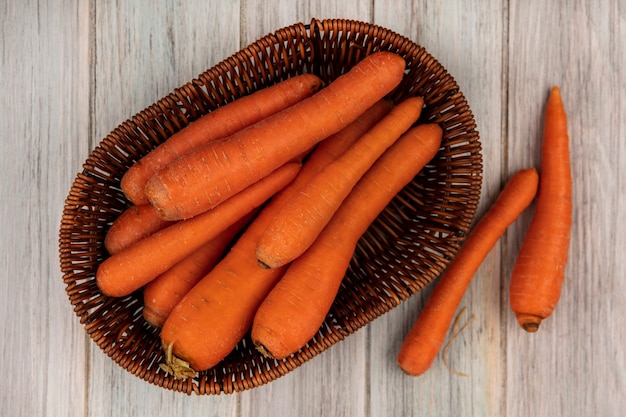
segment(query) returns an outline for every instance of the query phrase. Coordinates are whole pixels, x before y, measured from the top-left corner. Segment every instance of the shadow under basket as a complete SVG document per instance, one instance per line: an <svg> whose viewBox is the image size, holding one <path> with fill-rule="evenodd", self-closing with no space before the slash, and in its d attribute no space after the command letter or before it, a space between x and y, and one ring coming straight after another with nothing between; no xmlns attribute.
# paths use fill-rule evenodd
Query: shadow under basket
<svg viewBox="0 0 626 417"><path fill-rule="evenodd" d="M189 394L215 394L241 391L268 383L291 371L406 300L436 278L455 255L470 229L479 202L482 180L482 158L479 137L471 110L454 79L423 47L385 28L357 21L334 19L294 24L267 35L185 84L115 128L91 153L76 177L65 202L59 238L60 263L67 294L77 316L91 338L111 359L132 374L160 387ZM96 287L95 274L100 263L108 256L103 243L105 234L114 219L129 205L120 188L120 178L132 164L176 132L203 115L240 97L299 73L315 73L327 83L344 73L368 54L382 50L394 52L405 58L407 66L404 80L389 96L396 101L412 96L423 96L426 106L419 121L437 123L445 130L442 145L437 155L395 198L361 238L334 304L319 332L304 348L289 358L279 361L263 357L254 347L248 334L219 365L185 380L178 380L158 368L164 359L158 331L143 322L141 291L119 298L108 298Z"/></svg>

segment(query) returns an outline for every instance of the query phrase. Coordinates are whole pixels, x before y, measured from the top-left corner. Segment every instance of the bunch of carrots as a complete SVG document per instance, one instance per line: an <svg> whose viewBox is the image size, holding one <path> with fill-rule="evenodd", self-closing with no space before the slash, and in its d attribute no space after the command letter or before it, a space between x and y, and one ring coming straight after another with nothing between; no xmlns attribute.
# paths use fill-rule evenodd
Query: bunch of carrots
<svg viewBox="0 0 626 417"><path fill-rule="evenodd" d="M376 52L363 59L346 73L327 85L312 73L295 76L225 105L201 118L168 139L136 163L122 176L121 187L132 205L113 222L103 242L110 256L97 268L96 285L108 296L121 297L143 289L145 321L160 329L165 358L162 369L178 378L188 378L219 363L249 331L260 353L280 360L300 350L318 331L330 309L360 237L391 200L432 159L440 148L443 132L439 125L418 122L425 101L416 96L394 103L384 98L403 80L405 59L391 52ZM504 217L492 232L494 221L484 221L488 237L470 237L458 257L472 240L485 249L535 196L537 171L527 170L511 194L517 199L524 188L523 202L503 197L502 208L493 218ZM401 354L400 366L422 356L418 340L430 336L429 324L424 331L412 331ZM518 301L517 315L528 324L547 313L526 309L527 301ZM535 284L526 282L531 272L522 271L515 294L518 300ZM479 258L473 255L468 267L456 267L467 277ZM436 312L431 319L444 331L446 317Z"/></svg>

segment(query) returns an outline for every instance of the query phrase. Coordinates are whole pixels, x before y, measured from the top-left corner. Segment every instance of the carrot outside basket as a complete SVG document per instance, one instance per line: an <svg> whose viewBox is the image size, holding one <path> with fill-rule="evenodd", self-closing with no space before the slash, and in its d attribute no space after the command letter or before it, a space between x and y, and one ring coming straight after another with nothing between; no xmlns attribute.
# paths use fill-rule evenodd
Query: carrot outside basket
<svg viewBox="0 0 626 417"><path fill-rule="evenodd" d="M406 300L436 278L454 257L470 228L479 202L482 182L482 160L479 136L471 110L457 83L444 67L421 46L398 34L377 25L345 19L314 20L309 24L297 23L267 35L206 71L124 122L107 135L92 152L77 175L66 199L60 228L59 245L60 261L66 292L77 316L92 340L116 363L134 375L160 387L189 394L217 394L241 391L265 384L291 371ZM120 189L120 178L132 164L175 133L201 116L240 97L294 75L309 72L319 76L327 83L344 73L365 56L381 49L404 56L407 64L404 80L389 96L395 100L421 95L426 102L420 121L438 123L444 130L442 145L437 155L393 200L362 237L332 308L316 336L297 353L282 361L265 358L254 347L248 336L217 366L186 380L177 379L158 368L164 359L158 331L145 323L142 316L142 298L140 290L122 298L108 298L96 287L95 274L99 265L108 255L104 247L104 237L113 220L130 205Z"/></svg>

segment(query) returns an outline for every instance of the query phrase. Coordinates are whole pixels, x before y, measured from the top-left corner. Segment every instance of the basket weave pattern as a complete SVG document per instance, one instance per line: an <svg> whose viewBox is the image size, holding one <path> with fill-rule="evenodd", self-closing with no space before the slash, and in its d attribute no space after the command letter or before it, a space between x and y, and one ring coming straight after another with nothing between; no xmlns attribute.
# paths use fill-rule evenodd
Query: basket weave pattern
<svg viewBox="0 0 626 417"><path fill-rule="evenodd" d="M291 371L399 304L424 287L442 272L463 242L473 220L479 200L482 178L482 161L479 137L471 111L455 80L423 47L382 27L355 21L336 19L294 24L266 36L208 70L115 128L91 153L76 178L67 197L61 223L59 245L61 267L67 294L77 316L91 338L109 357L132 374L161 387L190 394L218 394L246 390L269 382ZM137 160L198 117L251 92L302 72L315 73L328 83L347 70L368 54L380 50L392 51L404 57L407 63L406 77L390 96L397 101L413 95L424 97L426 106L420 120L438 123L444 128L444 141L436 157L389 205L361 239L331 311L315 338L297 354L281 362L261 357L247 336L221 364L190 379L177 380L158 369L163 357L158 331L147 325L142 318L142 299L140 291L123 298L109 298L100 293L95 282L96 268L108 256L102 242L110 224L129 205L119 186L122 175Z"/></svg>

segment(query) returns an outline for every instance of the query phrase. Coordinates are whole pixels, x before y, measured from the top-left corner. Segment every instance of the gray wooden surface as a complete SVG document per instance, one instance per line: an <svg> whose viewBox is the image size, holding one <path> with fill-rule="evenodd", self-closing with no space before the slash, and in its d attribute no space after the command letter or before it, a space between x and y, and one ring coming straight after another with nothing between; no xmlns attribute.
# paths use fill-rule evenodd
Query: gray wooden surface
<svg viewBox="0 0 626 417"><path fill-rule="evenodd" d="M86 1L4 0L0 2L0 218L2 222L0 298L0 416L8 416L356 416L626 416L626 169L626 2L622 0L558 0L414 1L404 0L148 1ZM158 389L127 373L105 356L89 339L71 310L62 284L57 249L58 229L65 197L80 166L98 141L124 120L245 45L278 28L311 18L342 17L373 22L394 30L424 45L456 78L475 113L484 149L485 171L481 213L513 171L538 163L542 113L550 86L560 85L569 116L574 183L574 220L567 276L560 304L538 333L529 335L518 328L507 304L507 287L513 261L530 218L528 212L516 222L489 255L461 303L474 318L465 332L455 339L449 351L450 367L468 376L458 376L445 367L440 356L425 376L408 378L395 365L396 351L430 288L290 374L266 386L238 394L209 397L188 396Z"/></svg>

